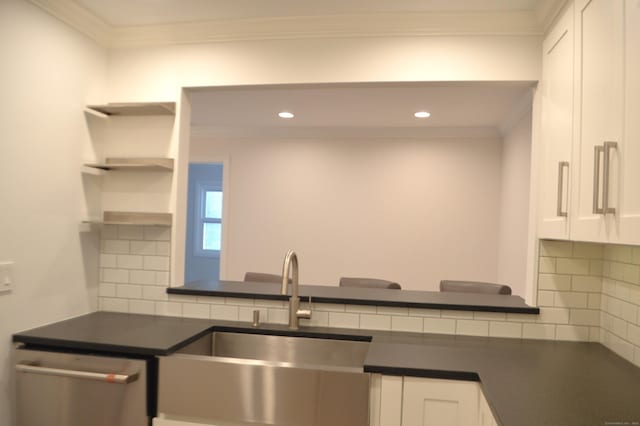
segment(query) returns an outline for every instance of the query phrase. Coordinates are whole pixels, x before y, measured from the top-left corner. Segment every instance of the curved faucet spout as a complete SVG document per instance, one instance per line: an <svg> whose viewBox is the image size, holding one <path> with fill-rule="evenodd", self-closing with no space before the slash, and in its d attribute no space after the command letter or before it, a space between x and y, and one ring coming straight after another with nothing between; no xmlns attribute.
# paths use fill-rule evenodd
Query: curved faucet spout
<svg viewBox="0 0 640 426"><path fill-rule="evenodd" d="M296 253L292 250L288 250L285 257L283 264L282 281L281 294L286 296L289 279L289 271L292 270L292 292L296 291L294 292L297 297L298 289L298 262Z"/></svg>
<svg viewBox="0 0 640 426"><path fill-rule="evenodd" d="M281 294L286 295L289 281L289 276L290 270L292 275L291 284L292 289L289 301L289 329L299 329L299 319L304 318L309 319L311 316L311 307L307 310L299 309L300 300L298 296L299 292L298 265L297 255L293 250L289 250L286 255L283 264L282 283Z"/></svg>

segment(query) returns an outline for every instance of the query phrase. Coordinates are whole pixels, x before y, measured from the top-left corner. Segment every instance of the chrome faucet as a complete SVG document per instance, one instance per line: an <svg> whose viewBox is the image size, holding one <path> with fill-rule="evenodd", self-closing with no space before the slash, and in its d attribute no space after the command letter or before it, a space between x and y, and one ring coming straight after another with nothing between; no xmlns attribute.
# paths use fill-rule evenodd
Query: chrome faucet
<svg viewBox="0 0 640 426"><path fill-rule="evenodd" d="M311 317L311 297L309 297L309 309L299 309L300 302L299 293L298 266L297 254L293 250L289 250L286 255L283 264L282 283L281 294L286 295L289 281L289 273L291 269L292 277L291 283L292 289L291 296L289 300L289 328L294 330L299 328L299 318L310 319Z"/></svg>

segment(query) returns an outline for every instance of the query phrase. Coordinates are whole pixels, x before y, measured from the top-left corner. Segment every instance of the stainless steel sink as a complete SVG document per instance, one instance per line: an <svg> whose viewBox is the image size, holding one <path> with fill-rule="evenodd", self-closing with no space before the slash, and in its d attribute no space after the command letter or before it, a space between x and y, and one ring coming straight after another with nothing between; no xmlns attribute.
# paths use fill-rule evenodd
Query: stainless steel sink
<svg viewBox="0 0 640 426"><path fill-rule="evenodd" d="M362 369L370 342L361 341L283 336L225 332L213 332L211 336L211 348L209 352L206 348L209 344L206 338L204 342L204 348L200 344L200 349L196 349L192 346L180 352L193 353L215 356L278 362L296 365L314 365L320 367L350 367Z"/></svg>
<svg viewBox="0 0 640 426"><path fill-rule="evenodd" d="M365 341L220 332L213 332L172 355L159 358L159 392L158 411L168 418L235 425L328 426L367 426L369 417L369 375L362 371L369 344Z"/></svg>

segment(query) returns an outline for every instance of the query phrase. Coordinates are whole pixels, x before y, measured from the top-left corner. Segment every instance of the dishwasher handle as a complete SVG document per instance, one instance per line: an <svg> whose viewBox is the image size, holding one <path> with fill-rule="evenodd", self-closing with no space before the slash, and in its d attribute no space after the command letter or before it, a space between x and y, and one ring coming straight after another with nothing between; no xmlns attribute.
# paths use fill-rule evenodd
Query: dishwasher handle
<svg viewBox="0 0 640 426"><path fill-rule="evenodd" d="M138 373L127 374L109 373L101 373L75 370L54 368L44 367L31 364L17 364L15 367L18 372L55 376L70 378L90 380L116 384L127 384L136 381L139 375Z"/></svg>

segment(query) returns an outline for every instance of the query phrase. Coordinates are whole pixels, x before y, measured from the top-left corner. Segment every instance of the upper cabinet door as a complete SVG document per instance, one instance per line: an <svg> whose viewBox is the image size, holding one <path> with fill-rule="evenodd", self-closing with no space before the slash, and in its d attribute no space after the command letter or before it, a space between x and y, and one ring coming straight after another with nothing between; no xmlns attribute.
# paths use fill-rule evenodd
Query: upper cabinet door
<svg viewBox="0 0 640 426"><path fill-rule="evenodd" d="M618 242L628 244L640 244L640 2L636 0L626 0L625 7L625 90L624 141L620 148L620 158L621 176L619 226Z"/></svg>
<svg viewBox="0 0 640 426"><path fill-rule="evenodd" d="M541 139L542 155L540 181L540 205L539 238L569 239L569 204L573 131L574 55L574 11L572 3L543 41L543 76L539 87L541 98Z"/></svg>
<svg viewBox="0 0 640 426"><path fill-rule="evenodd" d="M619 183L624 99L623 95L624 75L624 0L579 0L575 2L576 28L576 104L575 116L576 142L574 146L573 174L574 178L570 237L575 240L603 242L617 239L617 216L619 212Z"/></svg>

